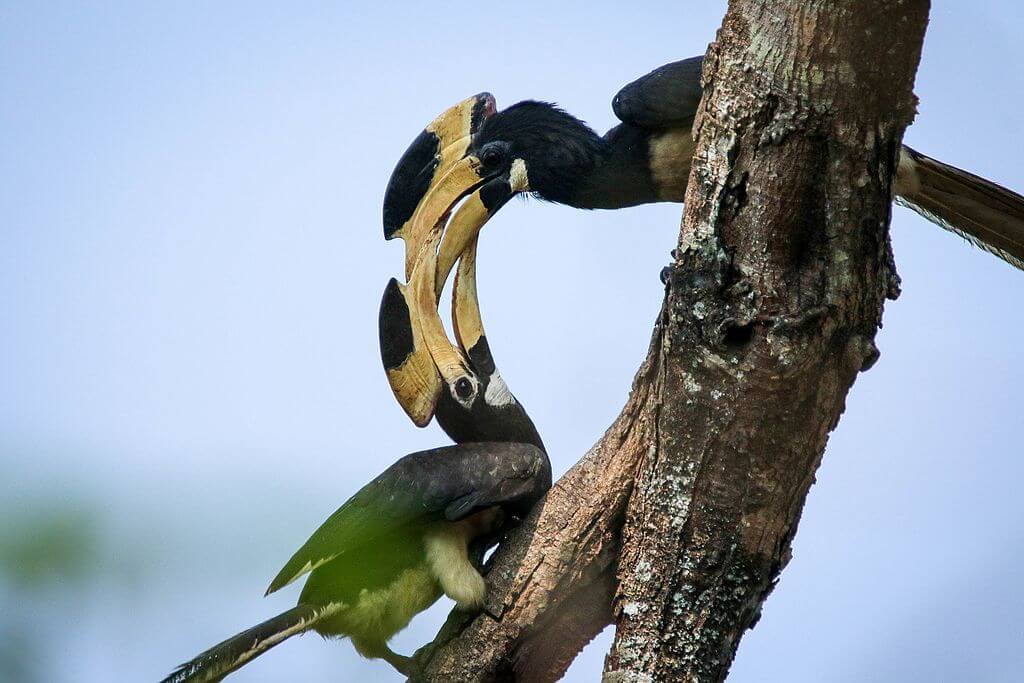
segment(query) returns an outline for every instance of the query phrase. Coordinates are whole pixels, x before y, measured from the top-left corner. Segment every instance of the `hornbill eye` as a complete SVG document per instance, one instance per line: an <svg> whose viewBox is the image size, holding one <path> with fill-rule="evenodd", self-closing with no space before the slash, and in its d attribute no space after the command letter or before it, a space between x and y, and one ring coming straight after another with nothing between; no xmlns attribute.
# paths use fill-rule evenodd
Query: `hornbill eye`
<svg viewBox="0 0 1024 683"><path fill-rule="evenodd" d="M484 168L489 171L496 170L501 167L506 158L507 154L506 144L501 143L491 143L482 150L479 157Z"/></svg>
<svg viewBox="0 0 1024 683"><path fill-rule="evenodd" d="M469 379L465 377L460 377L455 384L455 392L460 399L467 400L472 396L473 390L473 386Z"/></svg>

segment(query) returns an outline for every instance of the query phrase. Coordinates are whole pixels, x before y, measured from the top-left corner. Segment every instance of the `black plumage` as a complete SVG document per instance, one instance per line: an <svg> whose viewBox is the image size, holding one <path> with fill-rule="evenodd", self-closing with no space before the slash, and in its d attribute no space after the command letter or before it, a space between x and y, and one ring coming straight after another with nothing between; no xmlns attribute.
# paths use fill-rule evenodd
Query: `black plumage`
<svg viewBox="0 0 1024 683"><path fill-rule="evenodd" d="M614 209L654 202L681 200L685 187L664 186L659 180L666 170L674 177L689 170L690 156L658 153L665 141L688 135L701 96L700 73L702 58L698 57L667 65L624 87L613 99L613 109L622 122L601 137L584 122L551 103L531 101L517 103L491 116L483 122L467 153L480 155L489 145L502 144L508 147L507 160L523 158L529 177L530 191L541 199L585 209ZM400 161L395 174L409 173Z"/></svg>

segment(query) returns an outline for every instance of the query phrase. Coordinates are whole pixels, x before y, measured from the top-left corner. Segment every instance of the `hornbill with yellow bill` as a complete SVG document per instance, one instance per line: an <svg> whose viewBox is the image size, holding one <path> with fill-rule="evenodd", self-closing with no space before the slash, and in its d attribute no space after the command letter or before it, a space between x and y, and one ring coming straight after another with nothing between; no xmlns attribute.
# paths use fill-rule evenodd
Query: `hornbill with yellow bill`
<svg viewBox="0 0 1024 683"><path fill-rule="evenodd" d="M702 56L665 65L620 89L611 106L622 123L600 137L583 122L552 104L527 100L497 112L489 95L473 115L478 116L477 132L461 146L437 147L438 138L425 131L409 148L394 171L384 202L384 232L387 239L397 236L420 241L409 226L432 181L445 185L445 200L480 186L481 199L490 211L497 210L515 192L527 192L546 200L586 209L613 209L661 201L680 202L684 199L694 148L691 128L701 99ZM900 150L893 191L897 201L1019 268L1024 268L1024 197L996 184L902 146Z"/></svg>
<svg viewBox="0 0 1024 683"><path fill-rule="evenodd" d="M348 500L301 547L269 585L269 594L309 574L296 606L217 645L181 666L163 682L216 681L289 637L310 630L326 636L348 636L362 656L384 658L404 674L414 674L415 663L389 649L387 641L444 593L465 610L482 609L487 590L478 566L483 553L551 487L551 468L544 446L529 416L501 379L487 345L475 290L476 236L488 214L463 209L453 218L450 231L443 234L444 220L452 209L432 191L430 209L419 213L409 232L425 236L411 260L408 286L391 279L383 296L379 324L382 358L397 399L420 427L434 416L457 445L414 453L399 460ZM477 97L449 109L431 125L445 141L462 139L475 131L474 107L487 105L487 98ZM450 344L437 311L438 297L457 261L452 314L459 345Z"/></svg>

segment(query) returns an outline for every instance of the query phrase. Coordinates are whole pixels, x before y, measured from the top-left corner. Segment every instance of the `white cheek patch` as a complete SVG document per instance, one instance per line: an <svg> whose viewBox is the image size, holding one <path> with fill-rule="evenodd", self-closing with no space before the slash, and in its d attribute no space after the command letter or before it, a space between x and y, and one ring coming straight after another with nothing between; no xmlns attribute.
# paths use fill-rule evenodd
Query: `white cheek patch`
<svg viewBox="0 0 1024 683"><path fill-rule="evenodd" d="M520 192L529 190L529 183L525 161L522 158L514 160L511 166L509 180L510 186L513 192Z"/></svg>
<svg viewBox="0 0 1024 683"><path fill-rule="evenodd" d="M492 376L485 392L484 398L486 403L491 406L498 407L506 406L515 403L515 399L498 372L496 371Z"/></svg>

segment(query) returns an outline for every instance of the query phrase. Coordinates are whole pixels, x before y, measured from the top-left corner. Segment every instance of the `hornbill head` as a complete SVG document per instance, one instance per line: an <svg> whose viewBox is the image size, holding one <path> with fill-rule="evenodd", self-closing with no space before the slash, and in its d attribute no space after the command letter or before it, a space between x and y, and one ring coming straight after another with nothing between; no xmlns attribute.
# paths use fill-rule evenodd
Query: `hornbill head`
<svg viewBox="0 0 1024 683"><path fill-rule="evenodd" d="M513 105L487 118L473 138L466 153L474 154L497 174L515 175L517 163L524 182L522 188L514 191L528 191L540 198L553 202L568 203L579 179L587 175L601 159L603 151L602 142L595 132L583 122L551 103L528 100Z"/></svg>
<svg viewBox="0 0 1024 683"><path fill-rule="evenodd" d="M568 202L579 178L585 176L598 162L602 153L601 139L584 123L550 103L525 100L497 113L491 94L484 93L462 101L439 116L416 138L400 159L391 177L384 198L384 232L386 240L399 236L406 240L406 277L410 279L414 264L430 231L438 228L454 205L471 192L476 211L491 216L516 193L527 192L554 202ZM464 249L473 235L464 233L454 236L441 265Z"/></svg>

